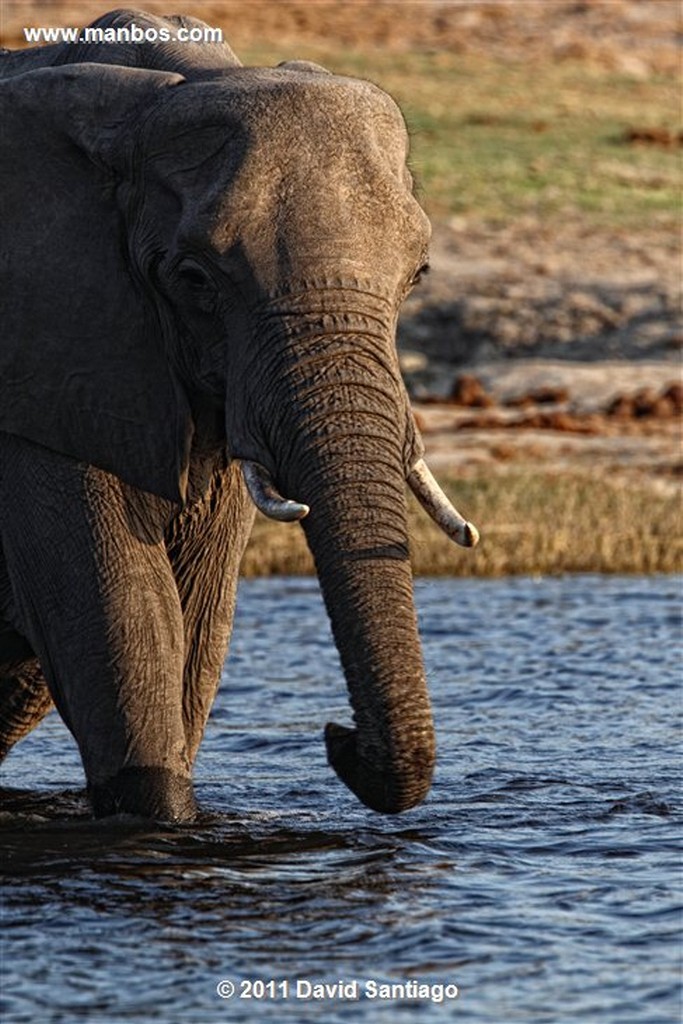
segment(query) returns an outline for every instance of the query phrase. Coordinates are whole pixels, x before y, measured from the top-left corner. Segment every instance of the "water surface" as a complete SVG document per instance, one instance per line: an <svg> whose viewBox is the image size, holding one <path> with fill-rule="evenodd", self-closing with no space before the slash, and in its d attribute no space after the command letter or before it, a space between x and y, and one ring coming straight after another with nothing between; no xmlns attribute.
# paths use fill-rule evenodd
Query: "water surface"
<svg viewBox="0 0 683 1024"><path fill-rule="evenodd" d="M244 581L226 676L196 766L197 791L205 813L197 825L158 829L130 821L92 823L88 818L75 746L54 714L10 755L4 769L2 1022L193 1022L275 1020L488 1022L670 1024L680 1019L681 831L680 748L680 579L580 577L486 581L417 581L416 593L437 729L439 760L433 791L424 806L399 817L380 817L357 804L327 768L321 733L325 721L349 722L345 690L315 580ZM390 998L371 997L367 981L405 986ZM345 984L317 999L312 984ZM221 980L235 984L232 998L218 998Z"/></svg>

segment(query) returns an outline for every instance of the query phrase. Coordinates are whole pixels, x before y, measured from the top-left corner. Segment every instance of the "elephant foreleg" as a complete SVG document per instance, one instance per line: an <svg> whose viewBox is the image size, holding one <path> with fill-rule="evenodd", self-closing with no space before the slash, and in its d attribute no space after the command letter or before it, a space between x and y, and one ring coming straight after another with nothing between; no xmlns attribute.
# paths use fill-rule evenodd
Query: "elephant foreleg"
<svg viewBox="0 0 683 1024"><path fill-rule="evenodd" d="M0 433L0 529L19 630L38 657L59 712L78 742L94 810L98 816L124 811L155 818L174 819L191 817L195 809L182 717L183 619L175 583L164 543L164 531L175 507L126 486L114 477L16 437Z"/></svg>
<svg viewBox="0 0 683 1024"><path fill-rule="evenodd" d="M215 469L208 492L204 498L194 503L175 520L168 532L167 546L183 613L185 644L185 658L183 678L183 719L188 757L192 765L196 756L218 685L229 642L233 619L240 561L251 531L255 510L237 464L232 464L228 469Z"/></svg>

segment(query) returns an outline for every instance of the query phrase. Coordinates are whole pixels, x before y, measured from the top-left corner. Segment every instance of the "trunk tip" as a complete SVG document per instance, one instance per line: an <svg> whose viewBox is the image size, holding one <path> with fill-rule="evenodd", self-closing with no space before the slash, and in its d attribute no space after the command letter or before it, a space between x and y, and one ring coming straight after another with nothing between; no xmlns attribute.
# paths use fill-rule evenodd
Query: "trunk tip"
<svg viewBox="0 0 683 1024"><path fill-rule="evenodd" d="M385 772L366 762L357 753L357 731L334 723L327 723L325 730L325 739L328 761L340 779L358 798L364 805L377 812L388 814L396 814L420 804L429 791L433 768L433 749L426 751L418 772L401 772L394 767Z"/></svg>

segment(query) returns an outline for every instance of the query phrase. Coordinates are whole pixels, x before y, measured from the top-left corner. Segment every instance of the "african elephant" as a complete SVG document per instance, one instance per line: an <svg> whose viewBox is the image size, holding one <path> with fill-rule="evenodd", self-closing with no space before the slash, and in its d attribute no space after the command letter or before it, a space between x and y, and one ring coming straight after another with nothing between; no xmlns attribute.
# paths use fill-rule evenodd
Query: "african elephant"
<svg viewBox="0 0 683 1024"><path fill-rule="evenodd" d="M185 820L196 812L191 773L227 651L240 561L257 507L277 519L300 521L314 560L350 694L355 729L327 724L327 757L340 778L369 808L396 813L417 804L428 792L434 764L433 727L413 603L406 512L405 480L447 533L467 547L477 533L447 501L422 460L423 450L399 371L394 338L399 306L426 266L430 226L411 189L405 124L395 103L377 87L298 61L269 68L243 68L226 45L129 44L62 46L0 54L2 110L2 339L0 350L0 747L5 752L40 721L53 702L78 743L95 816L126 812L167 820ZM177 27L182 21L120 10L94 24Z"/></svg>

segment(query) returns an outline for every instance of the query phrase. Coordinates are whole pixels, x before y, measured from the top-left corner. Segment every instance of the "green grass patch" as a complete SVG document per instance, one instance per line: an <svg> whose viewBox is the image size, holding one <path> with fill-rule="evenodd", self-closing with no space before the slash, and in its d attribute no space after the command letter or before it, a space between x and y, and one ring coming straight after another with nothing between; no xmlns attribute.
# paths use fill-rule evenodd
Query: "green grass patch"
<svg viewBox="0 0 683 1024"><path fill-rule="evenodd" d="M456 505L482 531L479 547L467 551L449 542L410 497L411 554L415 575L470 576L485 577L524 574L553 574L587 572L614 573L666 573L683 571L680 502L676 496L667 496L634 481L599 479L579 474L521 471L456 480L447 478L440 481ZM300 527L274 524L259 516L243 564L244 576L312 574L314 568Z"/></svg>
<svg viewBox="0 0 683 1024"><path fill-rule="evenodd" d="M508 62L447 52L409 53L339 51L302 43L296 56L317 61L340 73L370 78L396 97L405 113L412 137L412 162L420 182L426 209L436 218L458 215L493 221L531 215L549 219L580 215L600 226L633 228L676 225L679 215L681 192L680 148L629 145L623 140L630 127L665 127L674 132L681 130L680 96L674 79L653 75L642 81L588 62ZM246 63L274 63L290 55L263 48L241 54Z"/></svg>

